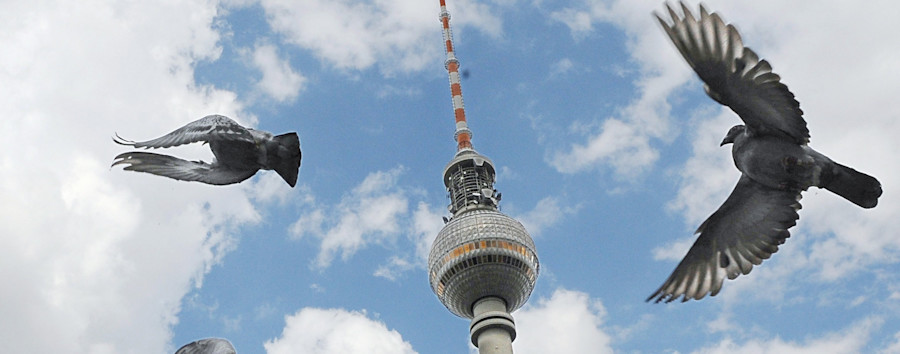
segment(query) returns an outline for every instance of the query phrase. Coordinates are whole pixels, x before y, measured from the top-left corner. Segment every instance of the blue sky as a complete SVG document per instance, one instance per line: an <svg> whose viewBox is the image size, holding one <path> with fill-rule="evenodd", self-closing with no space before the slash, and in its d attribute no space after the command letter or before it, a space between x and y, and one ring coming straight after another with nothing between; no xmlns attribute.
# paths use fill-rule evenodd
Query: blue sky
<svg viewBox="0 0 900 354"><path fill-rule="evenodd" d="M447 312L430 290L424 265L430 245L448 211L440 173L455 152L451 103L442 45L438 0L203 1L174 0L165 2L57 2L9 1L0 3L0 210L0 348L4 352L165 353L200 337L227 337L241 353L456 353L469 351L468 322ZM747 275L726 283L718 296L682 304L647 304L643 300L663 282L694 240L692 231L723 202L739 176L728 149L717 144L738 117L711 101L650 13L664 11L663 2L579 0L574 1L448 0L457 55L466 73L462 86L474 147L496 163L503 212L520 220L534 237L542 270L529 303L513 314L518 328L515 352L755 353L900 352L900 219L895 186L900 184L900 169L892 153L900 148L900 115L895 102L900 76L895 2L709 1L705 5L739 27L745 44L767 59L800 101L812 135L811 146L842 163L879 178L885 190L878 207L867 211L821 189L804 192L799 222L777 254ZM109 139L115 133L134 140L151 139L213 112L226 115L246 125L276 133L295 131L302 137L303 161L297 186L291 189L274 172L262 172L240 185L213 187L108 168L113 156L124 150ZM210 160L212 155L204 145L169 150L181 158Z"/></svg>

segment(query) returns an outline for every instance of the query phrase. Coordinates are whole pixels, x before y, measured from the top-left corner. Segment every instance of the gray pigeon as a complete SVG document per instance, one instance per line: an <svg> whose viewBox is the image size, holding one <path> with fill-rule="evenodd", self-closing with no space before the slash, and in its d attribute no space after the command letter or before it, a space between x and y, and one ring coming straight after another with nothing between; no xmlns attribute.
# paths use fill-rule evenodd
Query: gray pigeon
<svg viewBox="0 0 900 354"><path fill-rule="evenodd" d="M752 50L743 46L740 35L734 26L725 24L717 14L709 14L701 4L698 20L682 2L683 19L667 4L668 11L674 23L670 25L657 14L657 19L680 52L704 83L707 94L716 101L732 109L746 125L733 126L720 145L732 143L732 153L735 164L742 174L735 188L722 206L700 225L696 232L699 236L684 258L665 282L647 300L671 302L681 297L683 302L693 299L699 300L709 293L714 296L719 292L726 276L730 279L750 272L753 266L769 258L790 235L789 230L799 218L801 192L812 186L827 189L864 208L875 207L882 192L881 184L874 178L837 163L806 145L810 136L798 102L765 60L760 60Z"/></svg>
<svg viewBox="0 0 900 354"><path fill-rule="evenodd" d="M220 338L207 338L205 339L201 339L190 343L183 346L174 353L176 354L237 354L231 343L228 340Z"/></svg>
<svg viewBox="0 0 900 354"><path fill-rule="evenodd" d="M275 136L268 132L243 127L228 117L217 115L209 115L186 125L160 138L142 142L129 141L117 136L113 139L116 143L137 148L167 148L197 142L208 143L215 157L211 164L200 161L188 161L166 155L137 151L119 154L112 165L127 164L125 170L144 172L186 181L195 181L215 185L224 185L238 183L251 177L260 169L276 171L291 187L295 186L301 161L301 153L299 139L295 132Z"/></svg>

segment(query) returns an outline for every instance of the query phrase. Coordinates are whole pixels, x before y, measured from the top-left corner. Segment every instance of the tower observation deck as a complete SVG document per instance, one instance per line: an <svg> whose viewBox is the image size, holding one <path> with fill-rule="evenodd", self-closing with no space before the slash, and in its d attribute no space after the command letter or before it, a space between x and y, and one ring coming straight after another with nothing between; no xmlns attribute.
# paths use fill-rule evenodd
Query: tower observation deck
<svg viewBox="0 0 900 354"><path fill-rule="evenodd" d="M442 23L447 57L445 64L449 74L456 129L457 152L444 169L443 181L450 198L448 210L452 215L438 234L430 252L428 262L430 285L440 301L455 315L472 320L470 328L472 342L484 353L512 353L511 343L516 337L513 319L509 314L524 305L534 288L539 271L539 263L534 242L522 224L499 211L500 194L494 187L496 171L490 159L474 150L471 142L472 134L467 125L458 70L460 65L454 53L449 22L450 16L444 0L439 0L441 6L440 19Z"/></svg>

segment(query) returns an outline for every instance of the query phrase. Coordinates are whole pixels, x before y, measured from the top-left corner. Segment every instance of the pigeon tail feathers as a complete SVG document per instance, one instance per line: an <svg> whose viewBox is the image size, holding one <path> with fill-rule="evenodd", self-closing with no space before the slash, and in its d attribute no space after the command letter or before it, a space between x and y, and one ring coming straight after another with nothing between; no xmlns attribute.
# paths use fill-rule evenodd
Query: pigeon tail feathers
<svg viewBox="0 0 900 354"><path fill-rule="evenodd" d="M292 187L296 185L299 169L301 162L301 152L299 139L297 133L287 133L273 137L275 149L269 152L270 156L272 168Z"/></svg>
<svg viewBox="0 0 900 354"><path fill-rule="evenodd" d="M824 188L864 208L872 208L876 206L882 193L882 188L880 182L875 178L864 173L859 172L852 168L836 163L834 163L834 167L828 171L823 171L821 178L822 183L820 187Z"/></svg>

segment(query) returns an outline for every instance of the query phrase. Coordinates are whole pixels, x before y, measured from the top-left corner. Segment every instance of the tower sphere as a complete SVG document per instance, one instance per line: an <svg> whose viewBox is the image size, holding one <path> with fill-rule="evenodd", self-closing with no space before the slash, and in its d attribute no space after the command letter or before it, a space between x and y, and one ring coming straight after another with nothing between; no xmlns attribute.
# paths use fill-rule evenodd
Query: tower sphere
<svg viewBox="0 0 900 354"><path fill-rule="evenodd" d="M465 318L473 318L473 305L479 300L486 297L497 297L504 300L508 313L523 306L533 290L539 271L539 265L534 242L522 224L498 211L496 206L498 197L493 189L494 169L489 159L471 150L462 150L445 169L444 178L451 196L450 210L455 214L437 235L429 256L429 276L432 289L439 299L452 313Z"/></svg>

